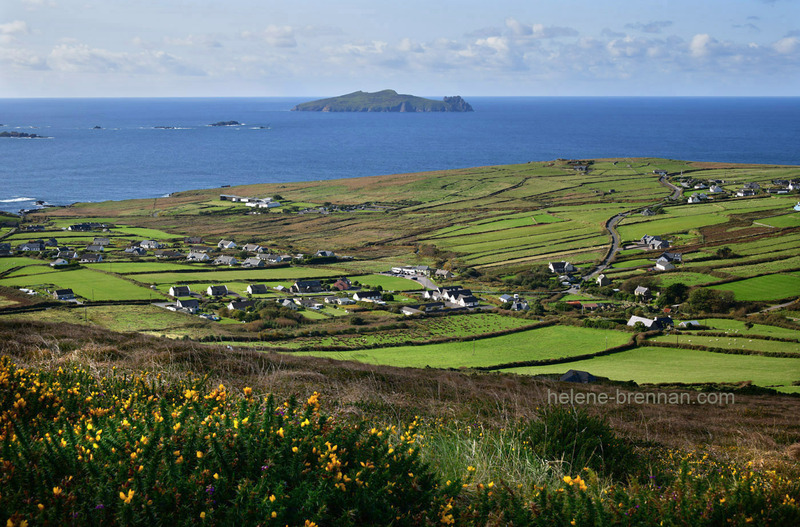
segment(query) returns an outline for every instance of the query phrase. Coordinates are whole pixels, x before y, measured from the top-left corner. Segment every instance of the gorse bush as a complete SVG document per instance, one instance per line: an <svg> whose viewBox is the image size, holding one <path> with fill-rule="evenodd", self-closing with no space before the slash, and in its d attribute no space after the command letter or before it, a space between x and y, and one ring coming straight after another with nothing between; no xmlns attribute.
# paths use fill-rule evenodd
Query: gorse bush
<svg viewBox="0 0 800 527"><path fill-rule="evenodd" d="M95 379L84 371L60 369L52 374L12 368L5 359L0 364L0 397L5 411L0 419L0 511L9 513L10 526L27 519L52 525L152 525L159 524L194 525L203 522L220 525L256 525L266 522L287 525L414 525L438 522L450 498L461 488L455 481L441 487L429 467L420 460L414 424L402 431L394 427L379 429L340 424L321 414L316 393L302 405L292 400L277 405L273 399L257 400L248 388L240 397L232 397L223 386L206 391L199 380L168 386L148 377Z"/></svg>
<svg viewBox="0 0 800 527"><path fill-rule="evenodd" d="M410 525L594 525L800 525L800 484L796 478L716 462L707 456L665 451L656 463L668 477L622 483L621 476L633 466L633 455L604 422L581 411L553 406L542 410L539 421L500 431L474 428L466 438L443 421L435 429L416 419L405 427L379 425L364 417L345 422L324 415L316 392L305 400L278 402L246 388L233 393L223 386L206 389L203 377L168 380L151 374L97 376L75 367L44 370L17 368L6 358L0 358L0 522L8 527L79 525L281 525L299 526ZM536 469L537 459L564 462L556 466L546 462ZM520 462L531 465L520 471L511 467ZM430 430L430 439L420 436L419 429ZM508 468L492 469L498 462Z"/></svg>
<svg viewBox="0 0 800 527"><path fill-rule="evenodd" d="M525 433L532 449L545 461L564 463L564 473L578 473L585 468L590 468L599 474L619 478L629 475L639 466L640 461L629 444L617 437L604 419L590 415L582 408L576 408L557 405L546 405L538 411L538 420L530 422Z"/></svg>

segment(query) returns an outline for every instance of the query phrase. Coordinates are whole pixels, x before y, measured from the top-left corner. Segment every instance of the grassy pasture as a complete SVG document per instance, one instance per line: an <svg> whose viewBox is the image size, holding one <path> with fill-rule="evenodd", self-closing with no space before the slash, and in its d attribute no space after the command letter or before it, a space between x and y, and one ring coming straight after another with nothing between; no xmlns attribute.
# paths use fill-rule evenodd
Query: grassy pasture
<svg viewBox="0 0 800 527"><path fill-rule="evenodd" d="M384 291L415 291L425 289L418 281L398 277L379 275L372 275L350 276L350 281L358 281L363 287L374 288L381 286Z"/></svg>
<svg viewBox="0 0 800 527"><path fill-rule="evenodd" d="M618 229L622 240L627 241L639 240L646 234L662 236L682 232L701 227L725 223L729 219L723 214L711 212L689 216L672 216L672 209L669 209L670 214L652 216L650 221L641 221L631 224L627 223L627 219L623 220Z"/></svg>
<svg viewBox="0 0 800 527"><path fill-rule="evenodd" d="M147 288L141 287L119 277L86 269L78 269L50 273L45 276L24 277L8 278L0 280L0 285L12 287L22 287L43 288L52 283L56 288L71 288L78 295L89 300L145 300L160 296Z"/></svg>
<svg viewBox="0 0 800 527"><path fill-rule="evenodd" d="M748 329L744 322L733 319L711 318L697 320L702 324L716 330L735 332L744 336L753 335L767 336L796 339L800 337L800 324L796 329L792 329L776 326L760 324L754 324L752 328Z"/></svg>
<svg viewBox="0 0 800 527"><path fill-rule="evenodd" d="M682 283L688 286L700 285L720 280L718 278L708 274L693 272L668 272L670 273L658 274L658 281L661 287L667 287L676 283Z"/></svg>
<svg viewBox="0 0 800 527"><path fill-rule="evenodd" d="M735 382L750 381L761 386L779 386L790 387L791 383L800 380L800 359L790 358L776 358L759 356L722 354L702 351L653 347L643 347L619 353L560 365L506 369L505 372L531 375L542 374L564 373L569 369L585 370L593 374L617 380L632 380L638 383L682 383Z"/></svg>
<svg viewBox="0 0 800 527"><path fill-rule="evenodd" d="M109 261L93 264L84 264L88 268L119 274L140 273L152 273L173 271L180 270L193 270L201 271L205 269L213 272L214 268L197 265L186 264L153 260L141 260L137 261Z"/></svg>
<svg viewBox="0 0 800 527"><path fill-rule="evenodd" d="M756 223L762 224L773 227L779 228L800 227L800 213L794 212L783 215L759 219Z"/></svg>
<svg viewBox="0 0 800 527"><path fill-rule="evenodd" d="M181 330L194 336L201 336L210 333L201 328L212 324L196 316L171 311L154 306L124 306L92 306L85 308L65 308L50 309L43 312L25 313L13 315L15 319L57 322L76 324L94 324L114 331L125 332L145 332L157 334L166 334Z"/></svg>
<svg viewBox="0 0 800 527"><path fill-rule="evenodd" d="M507 335L472 341L351 351L343 352L298 352L302 354L376 364L407 367L423 367L452 368L488 366L518 361L552 359L598 352L604 350L606 339L609 347L620 345L628 341L631 335L623 332L564 326L553 326Z"/></svg>
<svg viewBox="0 0 800 527"><path fill-rule="evenodd" d="M737 350L752 350L770 352L777 352L800 353L800 343L796 343L769 340L754 338L749 338L745 335L735 335L727 337L723 337L705 336L700 333L676 336L674 335L664 335L656 337L650 340L657 342L675 343L676 341L682 344L687 344L710 347Z"/></svg>
<svg viewBox="0 0 800 527"><path fill-rule="evenodd" d="M748 265L744 265L732 267L721 267L716 270L736 276L748 277L756 274L773 273L789 270L800 269L800 256L793 256L785 259ZM782 255L789 256L800 251L800 247L784 251L768 253L772 256Z"/></svg>
<svg viewBox="0 0 800 527"><path fill-rule="evenodd" d="M775 274L746 279L715 286L708 286L712 289L732 291L736 299L740 301L774 301L800 295L800 273L789 273L785 274Z"/></svg>
<svg viewBox="0 0 800 527"><path fill-rule="evenodd" d="M299 338L291 341L282 341L277 346L301 349L312 349L319 346L339 346L357 349L369 346L393 344L407 342L426 342L437 338L478 336L498 331L521 328L533 324L533 321L489 313L482 313L465 316L454 316L430 318L407 321L409 328L377 333L357 334ZM339 311L326 308L325 312Z"/></svg>

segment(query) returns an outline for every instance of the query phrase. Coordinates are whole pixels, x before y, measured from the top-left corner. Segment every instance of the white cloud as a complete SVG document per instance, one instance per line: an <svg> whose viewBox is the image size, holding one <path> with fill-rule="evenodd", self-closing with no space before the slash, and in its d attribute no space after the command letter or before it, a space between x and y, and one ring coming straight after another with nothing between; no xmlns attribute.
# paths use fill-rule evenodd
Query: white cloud
<svg viewBox="0 0 800 527"><path fill-rule="evenodd" d="M12 66L25 69L42 70L48 69L47 63L43 58L28 50L16 48L0 48L0 63L12 65Z"/></svg>
<svg viewBox="0 0 800 527"><path fill-rule="evenodd" d="M786 37L775 42L772 47L780 54L792 54L800 48L800 40L796 37Z"/></svg>
<svg viewBox="0 0 800 527"><path fill-rule="evenodd" d="M223 47L219 40L210 35L189 35L184 37L163 37L164 44L174 46L190 47L213 48Z"/></svg>
<svg viewBox="0 0 800 527"><path fill-rule="evenodd" d="M712 47L718 42L708 34L697 34L692 39L689 45L689 49L692 56L698 58L703 58L709 56L712 51Z"/></svg>
<svg viewBox="0 0 800 527"><path fill-rule="evenodd" d="M68 42L57 45L50 53L47 59L48 66L54 70L65 72L118 73L149 74L171 74L183 76L196 76L205 74L202 70L184 63L179 59L163 51L155 50L147 50L137 53L112 52L108 50L90 47L84 44Z"/></svg>
<svg viewBox="0 0 800 527"><path fill-rule="evenodd" d="M0 24L0 34L6 35L25 34L30 33L26 22L18 20L4 24Z"/></svg>
<svg viewBox="0 0 800 527"><path fill-rule="evenodd" d="M269 25L263 30L254 32L248 31L241 32L241 37L247 40L253 40L262 41L273 47L286 48L290 48L297 47L297 42L295 36L295 32L293 28L289 26L283 26Z"/></svg>
<svg viewBox="0 0 800 527"><path fill-rule="evenodd" d="M530 25L524 24L513 18L507 18L504 23L509 32L509 36L519 37L523 38L528 37L538 39L552 39L566 37L575 37L579 35L579 32L573 28L556 26L547 26L543 24L536 24Z"/></svg>

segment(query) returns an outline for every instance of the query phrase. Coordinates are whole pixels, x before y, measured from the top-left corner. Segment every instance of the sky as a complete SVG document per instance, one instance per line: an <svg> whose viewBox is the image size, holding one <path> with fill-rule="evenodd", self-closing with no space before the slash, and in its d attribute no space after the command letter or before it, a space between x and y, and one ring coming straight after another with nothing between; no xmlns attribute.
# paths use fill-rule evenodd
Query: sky
<svg viewBox="0 0 800 527"><path fill-rule="evenodd" d="M390 2L375 0L19 0L0 0L0 97L147 97L328 96L389 88L420 96L797 96L800 85L800 0L438 0Z"/></svg>

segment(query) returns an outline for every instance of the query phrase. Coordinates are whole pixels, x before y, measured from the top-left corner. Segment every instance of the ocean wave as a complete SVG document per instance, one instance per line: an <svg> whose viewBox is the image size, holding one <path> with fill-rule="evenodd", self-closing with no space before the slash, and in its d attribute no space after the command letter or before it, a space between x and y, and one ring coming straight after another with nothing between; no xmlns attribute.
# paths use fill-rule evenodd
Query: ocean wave
<svg viewBox="0 0 800 527"><path fill-rule="evenodd" d="M32 201L36 201L36 199L35 198L23 197L17 197L19 198L1 199L0 198L0 203L8 203L21 202Z"/></svg>

